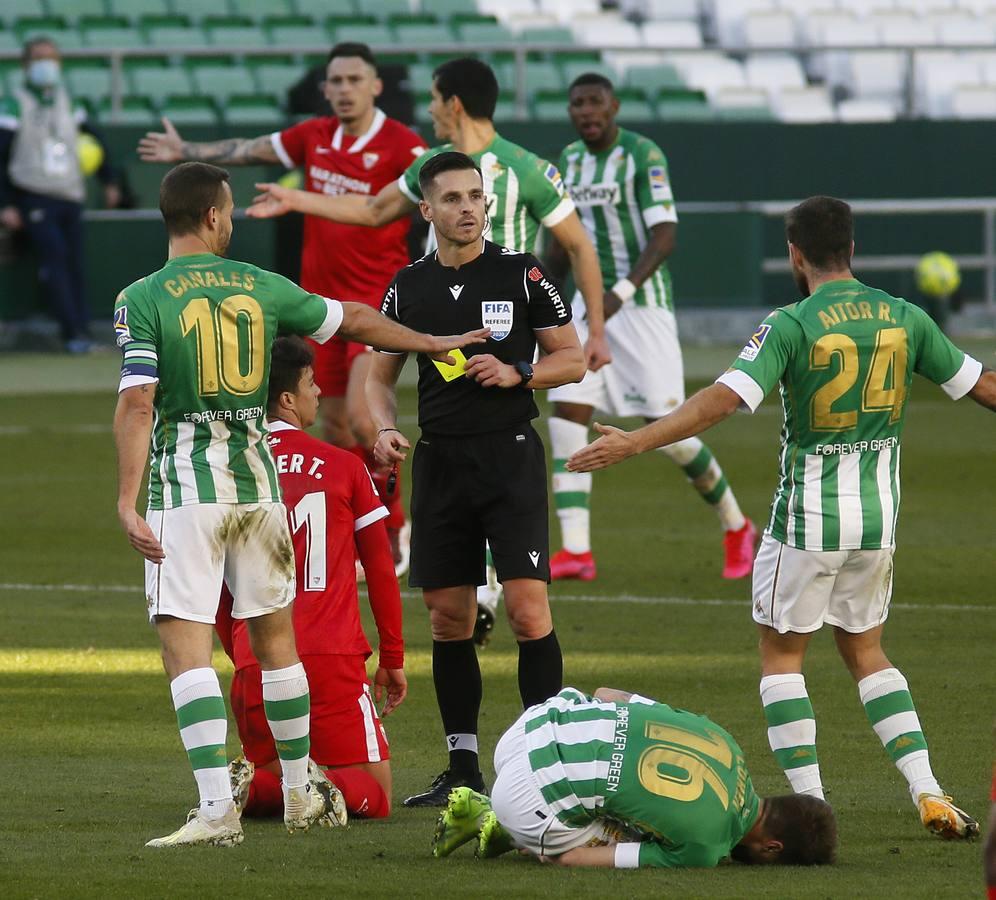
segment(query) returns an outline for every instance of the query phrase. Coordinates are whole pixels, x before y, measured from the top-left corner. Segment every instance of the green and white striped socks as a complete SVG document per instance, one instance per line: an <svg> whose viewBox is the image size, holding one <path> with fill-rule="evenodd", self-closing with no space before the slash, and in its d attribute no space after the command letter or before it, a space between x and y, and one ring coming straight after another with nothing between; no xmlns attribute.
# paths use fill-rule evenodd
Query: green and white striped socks
<svg viewBox="0 0 996 900"><path fill-rule="evenodd" d="M906 680L898 669L888 668L868 676L858 682L859 694L870 723L895 764L907 781L914 805L921 793L939 795L943 793L931 770L927 746Z"/></svg>
<svg viewBox="0 0 996 900"><path fill-rule="evenodd" d="M664 447L659 450L681 467L687 478L705 501L715 509L725 531L737 531L744 527L746 520L729 485L721 468L707 445L697 438L692 437Z"/></svg>
<svg viewBox="0 0 996 900"><path fill-rule="evenodd" d="M770 746L789 781L794 792L824 799L822 784L816 749L816 724L814 712L806 690L803 674L781 674L761 677L760 694L768 727L767 733Z"/></svg>
<svg viewBox="0 0 996 900"><path fill-rule="evenodd" d="M170 687L182 742L186 750L199 791L201 815L209 819L220 818L228 812L233 803L226 756L227 719L226 709L218 678L213 669L206 667L186 671L172 681Z"/></svg>
<svg viewBox="0 0 996 900"><path fill-rule="evenodd" d="M310 698L308 682L303 664L299 663L282 669L262 671L262 689L265 715L275 742L277 753L281 763L284 793L291 788L302 787L308 783L307 767L310 748Z"/></svg>
<svg viewBox="0 0 996 900"><path fill-rule="evenodd" d="M568 552L578 554L591 551L590 534L590 497L592 486L592 473L574 473L566 471L566 461L574 453L588 444L588 427L557 417L551 417L548 421L553 459L553 476L552 480L554 501L561 529L562 545Z"/></svg>

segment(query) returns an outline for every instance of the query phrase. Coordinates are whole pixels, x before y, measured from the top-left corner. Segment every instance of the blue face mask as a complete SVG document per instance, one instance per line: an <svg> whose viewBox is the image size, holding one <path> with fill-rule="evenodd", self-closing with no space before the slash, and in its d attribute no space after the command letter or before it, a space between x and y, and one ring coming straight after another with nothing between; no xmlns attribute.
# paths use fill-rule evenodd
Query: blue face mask
<svg viewBox="0 0 996 900"><path fill-rule="evenodd" d="M30 84L40 88L51 87L59 83L61 68L59 62L53 59L37 59L30 62L27 68L27 79Z"/></svg>

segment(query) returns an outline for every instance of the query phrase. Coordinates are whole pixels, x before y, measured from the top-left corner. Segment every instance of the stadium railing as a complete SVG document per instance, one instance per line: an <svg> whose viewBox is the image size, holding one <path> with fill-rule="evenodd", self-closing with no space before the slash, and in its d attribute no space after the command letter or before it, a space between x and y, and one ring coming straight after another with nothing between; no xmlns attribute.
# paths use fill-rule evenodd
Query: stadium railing
<svg viewBox="0 0 996 900"><path fill-rule="evenodd" d="M398 55L420 57L430 52L433 57L451 55L499 54L512 57L515 85L515 110L518 119L525 120L529 115L529 93L527 81L527 59L534 54L575 54L581 51L632 53L671 53L683 57L723 53L741 58L750 52L742 47L705 46L701 47L673 46L634 47L630 45L607 44L596 47L569 43L452 42L431 45L396 43L388 45L370 45L373 53L385 56ZM318 57L328 53L329 45L325 43L291 48L284 46L240 47L236 49L218 46L162 47L67 48L61 52L65 59L99 59L109 61L111 69L111 105L106 124L114 124L125 96L125 59L174 57L185 59L223 55L250 58ZM911 117L914 113L917 87L916 78L915 52L941 50L936 44L912 44L887 47L891 51L904 53L906 64L904 114ZM764 47L765 55L783 53L805 58L812 54L869 51L869 46L827 44L802 50L797 45ZM0 50L0 61L20 60L20 50ZM592 69L605 68L606 64L592 61Z"/></svg>

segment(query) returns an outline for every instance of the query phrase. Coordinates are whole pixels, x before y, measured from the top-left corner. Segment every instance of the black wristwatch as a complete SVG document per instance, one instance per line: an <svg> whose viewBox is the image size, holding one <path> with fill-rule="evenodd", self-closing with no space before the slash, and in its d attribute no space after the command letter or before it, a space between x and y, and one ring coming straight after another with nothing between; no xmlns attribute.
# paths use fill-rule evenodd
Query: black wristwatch
<svg viewBox="0 0 996 900"><path fill-rule="evenodd" d="M520 386L527 387L534 375L533 367L531 363L524 361L519 361L514 364L514 368L520 375L522 379Z"/></svg>

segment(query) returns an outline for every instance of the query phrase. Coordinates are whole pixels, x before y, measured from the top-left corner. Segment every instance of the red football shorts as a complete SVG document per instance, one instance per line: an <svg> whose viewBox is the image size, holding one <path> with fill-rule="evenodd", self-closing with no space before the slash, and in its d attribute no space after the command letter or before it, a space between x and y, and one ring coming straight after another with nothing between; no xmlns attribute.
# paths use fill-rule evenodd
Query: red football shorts
<svg viewBox="0 0 996 900"><path fill-rule="evenodd" d="M333 335L324 345L310 341L315 354L313 366L315 381L319 387L323 396L342 397L346 395L350 369L356 358L372 349L369 345L345 340Z"/></svg>
<svg viewBox="0 0 996 900"><path fill-rule="evenodd" d="M374 705L362 655L302 655L309 683L311 712L311 757L321 766L329 768L390 759L388 742ZM278 758L264 710L260 667L256 665L235 671L231 689L231 701L245 757L256 765L264 765Z"/></svg>

